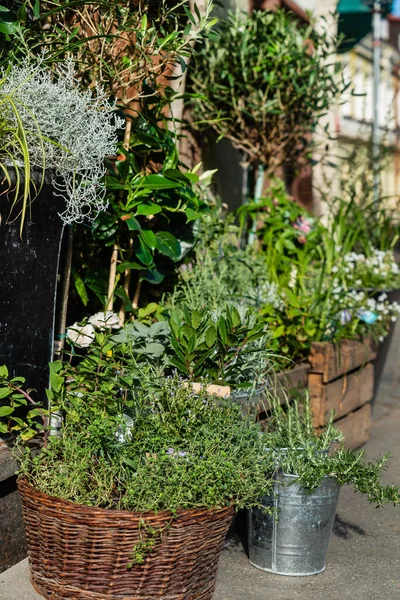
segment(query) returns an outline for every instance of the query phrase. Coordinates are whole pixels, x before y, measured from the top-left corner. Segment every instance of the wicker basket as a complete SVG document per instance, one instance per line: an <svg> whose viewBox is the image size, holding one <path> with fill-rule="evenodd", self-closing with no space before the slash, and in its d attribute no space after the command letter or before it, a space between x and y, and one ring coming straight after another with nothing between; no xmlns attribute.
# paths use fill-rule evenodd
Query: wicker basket
<svg viewBox="0 0 400 600"><path fill-rule="evenodd" d="M218 560L224 539L233 517L233 507L214 510L182 510L172 521L170 513L147 513L143 514L83 506L49 496L37 491L22 478L18 483L22 498L24 517L27 533L31 582L39 593L50 600L211 600L213 594ZM146 528L139 524L143 522L156 530L165 529L152 551L147 555L143 564L127 567L132 561L133 550L137 543L146 539Z"/></svg>

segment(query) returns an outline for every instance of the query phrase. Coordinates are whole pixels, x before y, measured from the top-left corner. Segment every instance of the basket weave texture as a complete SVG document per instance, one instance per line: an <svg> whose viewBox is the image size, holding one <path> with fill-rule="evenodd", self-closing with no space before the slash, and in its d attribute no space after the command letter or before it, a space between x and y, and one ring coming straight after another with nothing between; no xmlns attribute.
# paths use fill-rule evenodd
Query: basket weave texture
<svg viewBox="0 0 400 600"><path fill-rule="evenodd" d="M39 593L50 600L211 600L214 591L217 566L219 555L233 516L233 507L213 510L182 510L171 520L171 513L137 513L84 506L52 497L37 491L23 479L19 479L18 485L22 500L28 543L28 551L32 584ZM135 545L147 538L147 526L159 530L165 528L152 551L146 556L143 564L129 568Z"/></svg>

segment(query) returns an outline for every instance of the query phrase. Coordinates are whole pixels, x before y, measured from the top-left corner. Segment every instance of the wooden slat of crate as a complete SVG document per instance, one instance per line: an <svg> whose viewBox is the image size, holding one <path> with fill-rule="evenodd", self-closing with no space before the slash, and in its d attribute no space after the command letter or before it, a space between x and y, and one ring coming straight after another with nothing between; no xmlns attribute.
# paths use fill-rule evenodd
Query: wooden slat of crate
<svg viewBox="0 0 400 600"><path fill-rule="evenodd" d="M322 375L323 379L323 383L328 383L344 374L352 371L362 366L376 358L376 344L371 338L367 338L363 341L353 340L343 340L337 345L330 342L314 342L311 347L309 361L311 365L311 373L317 373Z"/></svg>
<svg viewBox="0 0 400 600"><path fill-rule="evenodd" d="M300 363L292 369L278 373L277 372L275 380L271 383L267 393L263 394L259 404L257 406L258 413L264 413L271 409L268 399L268 396L271 392L279 398L280 404L285 404L293 395L290 390L306 390L308 387L308 378L310 369L310 365L307 363Z"/></svg>
<svg viewBox="0 0 400 600"><path fill-rule="evenodd" d="M310 365L307 363L302 363L297 365L292 369L279 373L277 375L278 391L280 386L282 388L288 393L291 389L302 390L306 389L308 386L308 377L310 370Z"/></svg>
<svg viewBox="0 0 400 600"><path fill-rule="evenodd" d="M362 407L343 418L335 422L335 426L343 433L345 440L345 444L347 448L356 449L368 441L371 427L371 415L372 413L371 404L367 403Z"/></svg>
<svg viewBox="0 0 400 600"><path fill-rule="evenodd" d="M368 363L365 367L351 373L343 376L329 383L323 384L323 374L309 374L309 384L311 400L311 405L314 417L314 426L318 427L326 424L332 412L335 411L335 420L339 419L343 417L368 402L372 400L374 385L374 368L372 363Z"/></svg>

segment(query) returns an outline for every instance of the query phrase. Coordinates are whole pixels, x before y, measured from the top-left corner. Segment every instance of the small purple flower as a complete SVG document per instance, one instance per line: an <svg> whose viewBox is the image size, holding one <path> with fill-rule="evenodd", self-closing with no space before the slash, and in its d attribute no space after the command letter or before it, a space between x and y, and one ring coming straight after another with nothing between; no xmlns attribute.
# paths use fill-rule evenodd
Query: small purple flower
<svg viewBox="0 0 400 600"><path fill-rule="evenodd" d="M175 457L185 457L189 454L187 452L181 451L176 452L173 447L169 447L166 453L167 453L167 455Z"/></svg>

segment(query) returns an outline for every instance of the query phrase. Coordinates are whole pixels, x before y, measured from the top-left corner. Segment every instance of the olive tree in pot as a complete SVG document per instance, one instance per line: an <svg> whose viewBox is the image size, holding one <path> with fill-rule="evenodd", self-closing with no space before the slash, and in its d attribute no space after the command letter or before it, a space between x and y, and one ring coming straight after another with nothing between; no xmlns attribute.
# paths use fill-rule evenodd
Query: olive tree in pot
<svg viewBox="0 0 400 600"><path fill-rule="evenodd" d="M308 397L302 406L296 401L283 407L271 398L272 411L265 437L266 452L270 462L268 472L275 477L275 488L273 493L261 503L270 510L256 508L248 513L249 531L249 553L250 563L257 568L276 574L298 576L313 575L324 571L328 547L334 521L341 485L351 484L356 491L366 495L369 501L379 506L391 502L400 503L399 487L384 484L380 479L380 475L389 457L388 453L374 462L365 462L365 451L354 452L345 448L340 440L341 433L333 427L332 419L319 437L315 433Z"/></svg>
<svg viewBox="0 0 400 600"><path fill-rule="evenodd" d="M325 28L314 28L314 22L302 23L289 11L255 10L248 16L238 12L230 14L226 20L217 24L219 35L206 41L199 53L196 70L191 77L190 104L195 130L211 129L219 140L226 139L241 153L244 170L245 196L259 200L263 191L264 176L268 178L279 168L285 168L287 173L294 173L307 163L307 152L312 145L312 135L329 106L347 86L343 81L339 64L335 69L336 53L336 41Z"/></svg>
<svg viewBox="0 0 400 600"><path fill-rule="evenodd" d="M22 439L30 438L38 427L44 434L44 450L34 458L22 441L19 445L20 474L19 485L27 528L31 582L45 598L87 598L95 596L112 599L157 597L181 600L212 600L218 557L235 508L258 505L260 497L270 493L272 482L264 477L268 461L257 425L242 415L240 407L228 400L210 395L204 387L196 391L176 377L157 377L149 364L141 365L130 344L113 342L108 331L94 334L84 357L52 364L51 410L62 410L63 422L60 437L49 435L49 412L35 405L25 425L12 413L16 404L33 401L20 379L8 379L5 367L0 370L2 395L8 397L8 410L2 413L10 429L19 428ZM34 419L38 415L44 417L42 426Z"/></svg>
<svg viewBox="0 0 400 600"><path fill-rule="evenodd" d="M20 66L13 66L1 75L0 86L1 117L0 122L0 167L2 174L0 205L0 242L2 265L0 280L5 293L1 295L0 308L2 316L1 328L0 357L8 360L11 372L28 377L31 385L44 397L44 391L48 384L48 363L52 358L55 300L60 246L64 224L95 218L99 212L106 208L105 189L102 181L105 174L104 157L115 154L117 146L117 129L121 123L114 116L114 108L99 89L96 93L82 92L76 87L72 63L60 64L56 74L51 74L39 60Z"/></svg>

